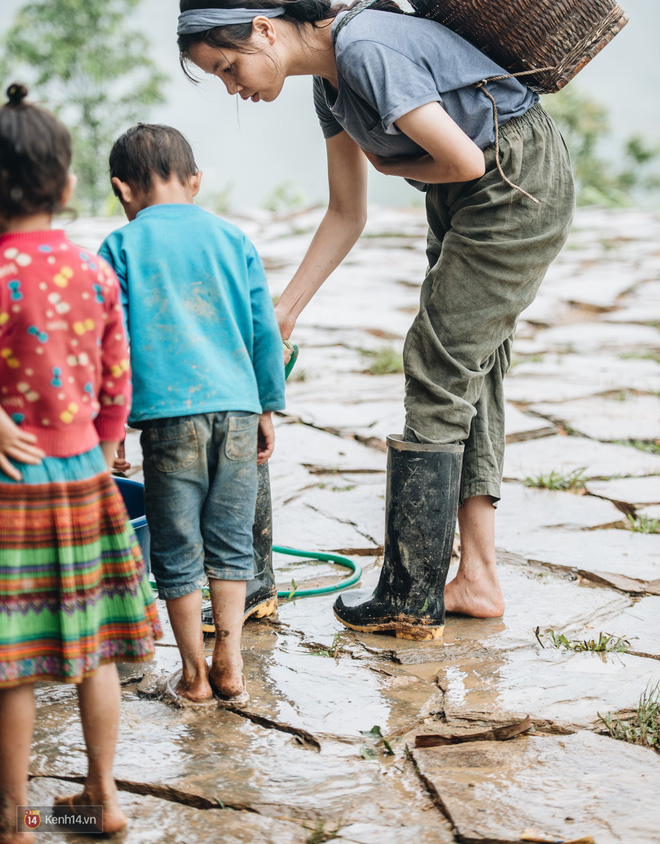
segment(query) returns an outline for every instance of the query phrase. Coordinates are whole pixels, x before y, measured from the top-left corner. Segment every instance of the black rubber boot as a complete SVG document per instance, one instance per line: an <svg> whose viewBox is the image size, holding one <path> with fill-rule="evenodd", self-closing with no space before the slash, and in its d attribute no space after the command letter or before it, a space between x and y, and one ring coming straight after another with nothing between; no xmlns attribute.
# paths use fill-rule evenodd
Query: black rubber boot
<svg viewBox="0 0 660 844"><path fill-rule="evenodd" d="M253 533L254 563L255 577L247 583L244 620L250 617L261 618L275 614L278 605L277 590L274 575L272 557L272 506L268 462L258 466L258 486Z"/></svg>
<svg viewBox="0 0 660 844"><path fill-rule="evenodd" d="M402 437L390 436L388 440L388 452L384 562L377 587L370 598L359 592L346 593L338 598L334 606L335 616L348 628L363 632L393 632L400 638L420 640L441 638L444 626L444 590L452 553L458 505L463 446L426 444L404 442Z"/></svg>
<svg viewBox="0 0 660 844"><path fill-rule="evenodd" d="M268 462L258 466L258 478L257 497L253 530L254 567L255 577L247 582L244 615L244 621L251 617L261 618L275 614L278 604L272 561L272 508ZM211 602L207 600L202 607L202 628L205 635L213 635L215 631Z"/></svg>

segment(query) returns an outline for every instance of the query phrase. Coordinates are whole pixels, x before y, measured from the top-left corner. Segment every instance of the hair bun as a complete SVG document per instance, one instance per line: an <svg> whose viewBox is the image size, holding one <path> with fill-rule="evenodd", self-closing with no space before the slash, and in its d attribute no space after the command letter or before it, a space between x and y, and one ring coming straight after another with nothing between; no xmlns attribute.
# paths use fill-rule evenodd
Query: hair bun
<svg viewBox="0 0 660 844"><path fill-rule="evenodd" d="M9 104L13 106L19 106L28 95L28 90L26 86L18 83L13 83L8 88L6 93L9 101Z"/></svg>

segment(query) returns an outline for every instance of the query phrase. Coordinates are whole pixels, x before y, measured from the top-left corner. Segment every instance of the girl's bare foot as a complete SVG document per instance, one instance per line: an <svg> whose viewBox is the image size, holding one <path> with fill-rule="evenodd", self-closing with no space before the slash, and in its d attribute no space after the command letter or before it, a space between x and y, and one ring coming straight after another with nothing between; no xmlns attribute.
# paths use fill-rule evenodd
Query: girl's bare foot
<svg viewBox="0 0 660 844"><path fill-rule="evenodd" d="M116 792L112 795L95 795L85 790L80 794L57 798L54 802L54 807L73 811L92 806L101 806L103 810L102 825L97 831L109 835L120 832L128 825L128 820L118 804Z"/></svg>
<svg viewBox="0 0 660 844"><path fill-rule="evenodd" d="M9 811L0 818L0 844L34 844L35 840L35 835L24 827L26 832L16 832L16 813L15 808L13 814Z"/></svg>

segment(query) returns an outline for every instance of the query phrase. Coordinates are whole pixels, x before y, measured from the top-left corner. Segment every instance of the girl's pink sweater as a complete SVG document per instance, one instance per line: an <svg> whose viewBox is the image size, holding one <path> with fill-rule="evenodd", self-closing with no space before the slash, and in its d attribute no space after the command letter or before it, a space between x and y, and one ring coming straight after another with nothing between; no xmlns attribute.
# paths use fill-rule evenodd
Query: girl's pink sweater
<svg viewBox="0 0 660 844"><path fill-rule="evenodd" d="M39 445L48 456L67 457L88 451L101 441L121 440L130 408L131 392L127 345L116 277L107 262L69 242L61 230L27 232L0 235L0 406L23 430L35 434Z"/></svg>

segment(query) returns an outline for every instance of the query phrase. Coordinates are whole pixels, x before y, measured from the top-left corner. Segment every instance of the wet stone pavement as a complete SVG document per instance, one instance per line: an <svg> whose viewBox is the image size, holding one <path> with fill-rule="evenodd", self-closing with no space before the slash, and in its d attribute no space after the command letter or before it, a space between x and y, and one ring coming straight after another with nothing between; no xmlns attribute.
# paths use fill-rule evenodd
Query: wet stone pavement
<svg viewBox="0 0 660 844"><path fill-rule="evenodd" d="M245 711L180 711L147 694L155 677L177 666L177 653L169 627L151 666L122 666L123 712L116 767L123 805L131 820L126 842L227 842L384 844L533 841L660 842L660 757L654 750L611 738L601 718L630 716L642 694L660 682L660 294L660 213L581 210L569 242L518 327L514 361L507 383L507 450L503 496L497 512L497 547L507 610L502 620L447 619L444 641L419 643L344 631L332 614L333 595L282 601L276 618L246 624L243 653L251 700ZM375 584L382 559L386 434L402 431L403 376L385 366L396 362L416 307L425 264L425 228L421 209L374 209L360 244L311 303L294 332L301 356L287 388L288 411L277 418L276 452L271 462L275 543L308 550L344 553L363 566L362 587ZM72 689L45 685L38 691L39 707L32 762L31 800L44 805L85 772L84 746ZM284 288L308 243L321 211L313 210L277 219L262 211L237 220L260 249L274 295ZM281 590L326 585L347 576L344 568L276 555L275 562ZM468 736L528 718L532 729L506 742L493 739L416 748L417 735ZM571 640L597 640L602 632L626 640L625 652L597 653L552 646L553 634ZM79 220L70 235L92 249L119 220ZM140 452L136 431L127 439L132 478L140 478Z"/></svg>

